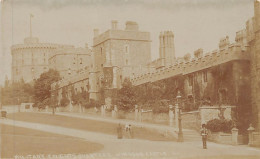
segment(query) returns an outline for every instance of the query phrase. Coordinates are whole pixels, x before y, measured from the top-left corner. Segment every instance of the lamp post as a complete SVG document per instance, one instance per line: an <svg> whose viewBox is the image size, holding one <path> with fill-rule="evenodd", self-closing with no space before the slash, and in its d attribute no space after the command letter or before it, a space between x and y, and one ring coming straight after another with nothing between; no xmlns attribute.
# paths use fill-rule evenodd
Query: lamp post
<svg viewBox="0 0 260 159"><path fill-rule="evenodd" d="M55 94L50 95L52 96L52 112L53 116L55 114L54 105L55 107L54 95Z"/></svg>
<svg viewBox="0 0 260 159"><path fill-rule="evenodd" d="M181 108L179 100L181 99L180 91L178 91L176 98L177 102L177 106L179 110L178 113L178 125L179 129L178 136L178 142L183 142L183 137L182 126L181 119L182 121L181 114Z"/></svg>
<svg viewBox="0 0 260 159"><path fill-rule="evenodd" d="M17 102L18 100L18 112L20 112L21 106L20 102L20 98L18 96Z"/></svg>

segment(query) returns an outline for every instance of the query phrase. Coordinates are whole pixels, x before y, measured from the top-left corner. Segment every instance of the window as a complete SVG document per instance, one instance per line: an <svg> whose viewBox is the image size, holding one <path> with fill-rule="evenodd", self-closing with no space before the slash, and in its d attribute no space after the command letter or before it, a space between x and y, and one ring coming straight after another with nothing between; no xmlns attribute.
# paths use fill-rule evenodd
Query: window
<svg viewBox="0 0 260 159"><path fill-rule="evenodd" d="M74 59L73 64L77 63L76 62L75 63L76 59L74 56Z"/></svg>
<svg viewBox="0 0 260 159"><path fill-rule="evenodd" d="M80 64L82 64L82 58L80 58Z"/></svg>
<svg viewBox="0 0 260 159"><path fill-rule="evenodd" d="M69 67L68 72L69 76L71 73L71 69Z"/></svg>
<svg viewBox="0 0 260 159"><path fill-rule="evenodd" d="M207 71L205 71L204 70L203 75L204 82L205 82L209 81L207 79Z"/></svg>
<svg viewBox="0 0 260 159"><path fill-rule="evenodd" d="M101 46L100 51L102 56L103 51Z"/></svg>
<svg viewBox="0 0 260 159"><path fill-rule="evenodd" d="M128 60L126 58L126 65L128 65Z"/></svg>
<svg viewBox="0 0 260 159"><path fill-rule="evenodd" d="M129 45L125 45L125 53L128 54L129 52Z"/></svg>
<svg viewBox="0 0 260 159"><path fill-rule="evenodd" d="M189 75L189 86L192 86L193 84L193 75Z"/></svg>
<svg viewBox="0 0 260 159"><path fill-rule="evenodd" d="M175 79L175 86L178 86L178 81L179 80Z"/></svg>

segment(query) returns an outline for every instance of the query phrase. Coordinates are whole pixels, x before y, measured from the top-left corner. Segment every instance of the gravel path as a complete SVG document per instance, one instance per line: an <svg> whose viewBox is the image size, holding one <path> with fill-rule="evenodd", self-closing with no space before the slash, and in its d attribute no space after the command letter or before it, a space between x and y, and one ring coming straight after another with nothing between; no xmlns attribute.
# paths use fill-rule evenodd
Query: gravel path
<svg viewBox="0 0 260 159"><path fill-rule="evenodd" d="M134 159L143 158L151 158L149 159L158 158L181 158L192 157L199 158L205 156L223 156L227 155L260 156L260 149L248 147L249 146L239 146L225 145L213 143L209 142L207 150L202 149L201 142L196 141L194 142L188 142L180 143L176 142L154 141L150 141L138 139L127 139L117 140L116 136L99 133L85 131L68 128L61 127L49 125L17 121L6 119L0 119L0 123L4 124L33 129L53 133L71 136L74 137L78 137L86 140L92 142L100 143L104 145L104 149L96 154L91 155L95 155L94 159L99 158L112 158L116 159L121 158L136 158Z"/></svg>

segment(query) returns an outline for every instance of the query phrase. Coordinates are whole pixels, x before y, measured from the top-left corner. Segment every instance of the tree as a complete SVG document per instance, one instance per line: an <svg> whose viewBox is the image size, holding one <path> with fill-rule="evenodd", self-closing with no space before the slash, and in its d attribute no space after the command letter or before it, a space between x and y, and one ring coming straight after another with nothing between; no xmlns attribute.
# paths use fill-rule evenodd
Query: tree
<svg viewBox="0 0 260 159"><path fill-rule="evenodd" d="M25 84L23 80L20 80L20 81L12 83L5 82L5 86L1 88L1 93L2 91L1 97L3 105L8 105L24 103L29 102L33 102L33 99L34 89L32 85L33 84L26 83Z"/></svg>
<svg viewBox="0 0 260 159"><path fill-rule="evenodd" d="M50 93L51 88L51 84L60 80L61 79L58 71L51 69L49 71L41 74L39 78L35 81L34 90L34 94L36 106L41 107L45 107L46 105L44 104L50 104L51 92Z"/></svg>
<svg viewBox="0 0 260 159"><path fill-rule="evenodd" d="M134 105L138 102L136 102L136 98L133 88L132 84L129 78L126 78L123 83L122 86L122 87L118 92L117 100L116 102L119 108L120 109L126 111L130 111L128 110L134 109Z"/></svg>

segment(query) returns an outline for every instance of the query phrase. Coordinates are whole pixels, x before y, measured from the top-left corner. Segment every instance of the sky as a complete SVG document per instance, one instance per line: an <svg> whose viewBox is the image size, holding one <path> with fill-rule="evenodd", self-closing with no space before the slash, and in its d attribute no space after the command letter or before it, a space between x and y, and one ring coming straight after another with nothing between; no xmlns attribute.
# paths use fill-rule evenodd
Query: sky
<svg viewBox="0 0 260 159"><path fill-rule="evenodd" d="M32 26L32 33L34 37L38 37L40 42L64 44L74 45L76 47L85 47L85 43L92 47L93 29L97 28L101 33L111 28L111 20L118 20L118 29L125 29L125 21L137 21L140 31L150 31L152 43L151 47L152 59L158 58L159 54L159 35L161 31L173 31L176 56L179 57L183 56L187 53L192 53L199 48L203 49L205 53L210 52L218 48L219 39L228 35L231 42L234 42L236 32L245 28L246 21L253 16L254 0L108 0L13 0L0 0L0 10L1 23L0 42L0 85L3 84L6 76L11 80L11 54L10 47L14 44L23 43L24 38L29 36L30 32L30 22L29 15L33 13Z"/></svg>

